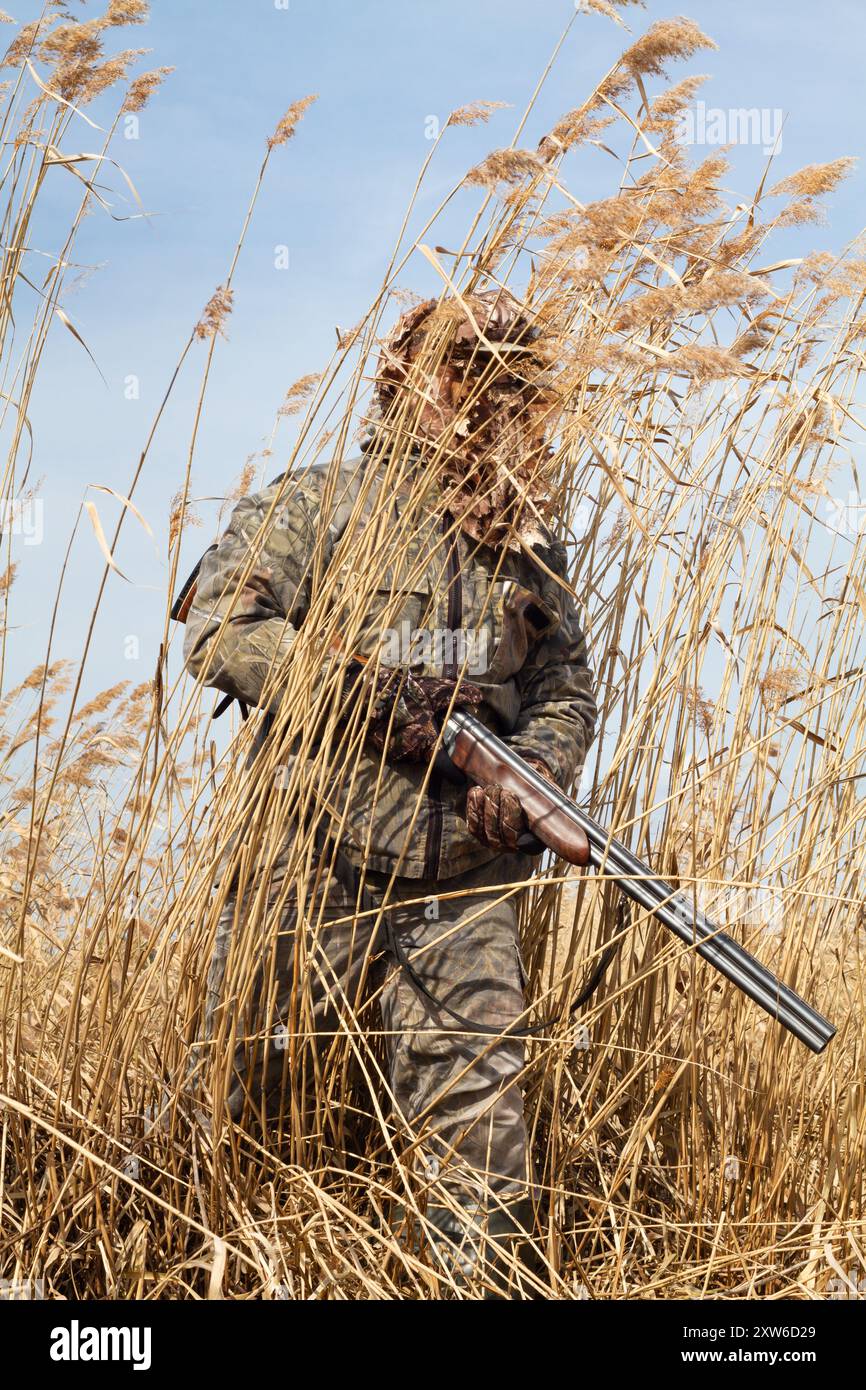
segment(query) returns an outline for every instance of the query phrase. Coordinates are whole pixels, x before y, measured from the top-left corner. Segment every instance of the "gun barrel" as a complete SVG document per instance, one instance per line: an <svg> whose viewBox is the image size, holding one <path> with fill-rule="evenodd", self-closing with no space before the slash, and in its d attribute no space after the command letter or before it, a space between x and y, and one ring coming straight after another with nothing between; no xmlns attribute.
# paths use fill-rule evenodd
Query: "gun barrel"
<svg viewBox="0 0 866 1390"><path fill-rule="evenodd" d="M836 1033L835 1027L740 945L709 920L687 895L657 876L630 851L581 810L571 799L527 765L523 759L472 715L458 709L445 720L442 737L448 753L459 768L469 760L469 748L481 751L495 763L496 780L520 794L520 783L529 783L536 793L543 793L555 807L560 818L565 816L585 834L590 846L590 863L615 877L624 893L650 913L815 1053L821 1053ZM532 823L533 833L544 842L544 819ZM553 847L560 851L562 836Z"/></svg>

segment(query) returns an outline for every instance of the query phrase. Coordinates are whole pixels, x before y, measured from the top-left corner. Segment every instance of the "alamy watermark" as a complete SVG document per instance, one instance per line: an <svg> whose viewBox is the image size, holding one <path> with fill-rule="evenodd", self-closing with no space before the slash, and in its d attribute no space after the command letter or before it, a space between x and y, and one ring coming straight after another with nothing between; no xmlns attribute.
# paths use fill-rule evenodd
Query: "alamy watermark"
<svg viewBox="0 0 866 1390"><path fill-rule="evenodd" d="M848 494L847 501L839 497L830 497L826 503L827 526L838 533L849 536L855 536L866 531L866 500L858 493L852 490Z"/></svg>
<svg viewBox="0 0 866 1390"><path fill-rule="evenodd" d="M853 1270L842 1275L833 1275L828 1281L825 1292L827 1297L834 1300L859 1300L866 1299L866 1274L858 1270Z"/></svg>
<svg viewBox="0 0 866 1390"><path fill-rule="evenodd" d="M3 500L0 504L0 532L23 537L24 545L38 545L42 543L44 533L43 510L43 500L39 498L17 498Z"/></svg>
<svg viewBox="0 0 866 1390"><path fill-rule="evenodd" d="M725 108L711 107L701 100L680 112L676 120L675 137L681 145L719 147L729 145L750 145L759 147L764 155L781 152L784 114L779 108L758 107L748 108Z"/></svg>
<svg viewBox="0 0 866 1390"><path fill-rule="evenodd" d="M714 921L721 924L758 929L777 934L782 931L784 923L783 898L779 888L757 883L739 887L723 888L699 882L694 890L698 909ZM684 897L691 897L694 889L690 886L682 891Z"/></svg>
<svg viewBox="0 0 866 1390"><path fill-rule="evenodd" d="M43 1279L26 1277L21 1279L0 1278L0 1301L26 1301L43 1300L45 1296Z"/></svg>
<svg viewBox="0 0 866 1390"><path fill-rule="evenodd" d="M58 1326L52 1329L49 1355L53 1362L131 1362L134 1371L150 1369L151 1363L151 1328L134 1326L82 1326L76 1318L67 1326Z"/></svg>
<svg viewBox="0 0 866 1390"><path fill-rule="evenodd" d="M381 641L381 659L384 664L394 669L422 665L429 670L450 667L471 676L484 674L489 668L489 635L487 629L413 628L409 620L403 620L398 627L384 628Z"/></svg>

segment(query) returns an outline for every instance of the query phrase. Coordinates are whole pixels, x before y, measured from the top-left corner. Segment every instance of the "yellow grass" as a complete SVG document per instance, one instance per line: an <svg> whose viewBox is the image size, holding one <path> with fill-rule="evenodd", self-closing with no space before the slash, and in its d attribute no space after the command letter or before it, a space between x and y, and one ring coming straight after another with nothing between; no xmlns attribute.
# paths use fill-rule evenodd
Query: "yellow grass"
<svg viewBox="0 0 866 1390"><path fill-rule="evenodd" d="M815 1059L596 876L546 867L521 909L535 1018L559 1017L529 1048L525 1084L537 1175L544 1264L537 1291L546 1298L819 1298L864 1279L863 921L864 635L863 527L845 530L830 502L858 488L848 461L860 436L865 262L857 245L841 257L809 254L779 266L773 229L817 220L820 198L849 171L846 160L811 167L731 211L723 203L724 159L688 165L672 126L694 83L652 92L669 63L708 45L689 22L664 21L636 41L581 105L525 150L531 104L509 150L494 150L467 180L482 191L462 246L438 253L435 219L409 238L417 188L374 304L333 355L287 392L286 410L301 418L283 495L315 459L353 457L383 334L404 306L399 288L424 254L452 296L507 283L539 324L550 373L543 404L554 449L544 473L594 654L602 717L590 763L591 813L671 879L692 888L731 932L837 1024L839 1036ZM0 1278L41 1278L52 1297L475 1298L394 1241L389 1222L396 1201L423 1215L427 1193L413 1162L414 1137L390 1110L375 1008L345 1022L302 1115L299 1079L312 1054L302 1025L295 1040L294 1110L279 1132L258 1140L230 1126L222 1111L232 1041L223 1034L198 1050L209 947L227 890L218 868L235 831L246 830L228 862L251 879L276 851L275 826L303 813L286 880L304 903L309 942L320 929L321 892L312 861L313 824L350 793L365 707L345 726L335 721L334 639L349 652L385 568L410 581L404 531L350 522L335 571L313 573L311 611L290 658L268 680L285 699L255 777L242 770L258 717L237 728L230 748L210 723L213 695L169 674L169 618L159 681L133 691L123 684L82 708L79 695L89 650L62 664L60 632L44 665L3 698L0 905ZM49 164L74 153L79 108L126 71L93 53L110 28L68 33L49 13L48 28L16 38L4 127L4 267L8 287L23 273L29 225ZM89 187L82 185L82 210L58 246L57 263L29 329L2 302L2 414L9 445L3 497L26 493L27 409ZM201 394L173 515L160 528L176 576L205 381L231 304L233 274L266 170L305 112L300 99L269 138L231 266L183 350L178 368L202 371ZM408 489L407 518L437 499L432 473L411 470L418 401L406 392L387 418L389 484ZM609 198L584 207L565 182L569 147L600 139L623 154ZM275 914L257 900L243 926L226 987L249 990L258 940L275 931ZM577 1018L568 1011L599 951L615 937L622 945L600 991ZM439 139L491 114L491 102L458 111ZM442 349L434 342L416 372L419 385ZM103 537L109 584L118 532ZM145 468L160 408L126 497ZM111 9L141 19L144 5Z"/></svg>

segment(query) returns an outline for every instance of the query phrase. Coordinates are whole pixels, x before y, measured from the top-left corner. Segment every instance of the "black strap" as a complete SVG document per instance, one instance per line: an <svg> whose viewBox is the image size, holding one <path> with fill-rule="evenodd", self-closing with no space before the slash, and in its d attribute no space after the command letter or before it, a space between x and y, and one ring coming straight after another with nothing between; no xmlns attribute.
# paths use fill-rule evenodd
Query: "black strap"
<svg viewBox="0 0 866 1390"><path fill-rule="evenodd" d="M226 694L220 699L215 707L211 716L212 719L218 719L235 701L236 697ZM237 701L243 722L247 720L249 713L249 708L244 702L238 699Z"/></svg>
<svg viewBox="0 0 866 1390"><path fill-rule="evenodd" d="M390 909L386 907L381 911L386 946L417 993L437 1011L447 1015L466 1031L499 1038L528 1038L551 1027L560 1017L549 1018L526 1028L499 1027L470 1020L446 1004L431 991L415 968L395 930ZM331 868L344 890L358 902L363 912L371 914L379 910L380 905L376 903L366 886L362 884L360 870L352 865L342 849L320 828L316 836L316 846L322 856L329 855Z"/></svg>
<svg viewBox="0 0 866 1390"><path fill-rule="evenodd" d="M616 939L605 948L599 961L581 992L569 1010L570 1015L586 1003L602 982L609 966L618 953L628 926L627 918L629 910L625 897L620 895L616 911Z"/></svg>
<svg viewBox="0 0 866 1390"><path fill-rule="evenodd" d="M413 965L393 926L389 910L385 909L383 916L387 945L415 990L437 1011L445 1013L466 1031L499 1038L527 1038L552 1026L558 1018L546 1019L535 1025L518 1029L510 1027L502 1028L470 1020L451 1008L431 992Z"/></svg>
<svg viewBox="0 0 866 1390"><path fill-rule="evenodd" d="M191 603L195 595L200 568L206 556L217 548L213 543L198 561L176 597L169 615L174 622L185 623Z"/></svg>
<svg viewBox="0 0 866 1390"><path fill-rule="evenodd" d="M563 1014L557 1014L529 1027L520 1029L499 1029L493 1026L473 1022L451 1008L433 994L415 969L393 926L389 910L385 909L383 913L387 946L417 992L438 1011L444 1012L462 1027L488 1036L526 1038L548 1029L561 1021ZM599 961L578 997L569 1008L569 1018L589 1000L598 988L619 949L619 944L615 942L605 948ZM360 895L364 911L374 907L371 896L364 887ZM360 886L360 872L345 861L354 876L356 896ZM344 858L341 851L337 849L336 854Z"/></svg>
<svg viewBox="0 0 866 1390"><path fill-rule="evenodd" d="M606 947L598 963L580 994L570 1007L569 1016L573 1014L587 1002L599 987L610 964L618 952L618 944L614 943Z"/></svg>

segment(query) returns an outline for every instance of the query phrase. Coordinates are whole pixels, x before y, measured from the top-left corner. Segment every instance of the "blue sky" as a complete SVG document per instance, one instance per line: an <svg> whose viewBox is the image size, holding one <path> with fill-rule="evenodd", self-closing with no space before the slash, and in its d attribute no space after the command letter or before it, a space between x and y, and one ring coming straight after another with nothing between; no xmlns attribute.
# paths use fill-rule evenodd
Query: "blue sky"
<svg viewBox="0 0 866 1390"><path fill-rule="evenodd" d="M570 0L293 0L284 9L272 0L155 0L152 22L123 41L152 48L142 66L172 65L177 69L141 117L137 140L118 138L113 152L135 183L151 219L115 221L99 211L87 219L76 247L76 261L97 269L64 298L64 307L99 363L105 383L70 334L55 325L31 411L35 445L33 476L42 479L45 537L40 546L15 545L20 568L12 605L10 675L18 676L43 659L51 603L73 518L89 483L126 491L151 420L186 336L228 266L268 135L289 103L310 91L320 94L293 141L276 152L238 271L228 341L219 344L196 455L193 492L222 494L266 436L287 385L324 365L333 349L335 326L356 323L377 289L419 167L428 152L427 119L479 98L511 102L487 126L449 131L418 209L420 217L490 149L510 142L513 126L573 9ZM650 0L647 9L624 11L633 34L683 9L720 45L672 71L710 73L701 95L709 107L779 109L785 120L777 177L811 162L865 153L866 122L861 83L866 11L861 1L750 0ZM84 685L88 693L127 677L137 682L152 676L162 625L167 570L152 544L132 522L117 556L132 585L112 575ZM525 142L532 146L557 116L580 102L630 38L601 16L580 14L531 121ZM136 496L164 551L169 502L182 480L204 350L202 346L180 383ZM73 550L54 656L77 656L102 565L94 540L85 525ZM780 256L842 246L862 229L863 165L831 198L829 226L788 233L776 243ZM56 249L75 190L58 169L31 238L33 247ZM567 168L567 181L583 201L611 194L618 167L594 151ZM760 149L743 145L731 151L730 202L755 190L765 160ZM435 239L459 236L478 201L477 191L461 194ZM186 534L183 567L211 540L217 506L203 504L203 526ZM409 288L435 289L430 268L417 256L402 278ZM66 148L96 149L97 134L79 122ZM105 494L93 494L108 529L116 510ZM128 213L122 181L112 177L116 213ZM133 373L140 381L140 399L126 400L123 383ZM289 270L275 269L275 247L289 247ZM19 21L33 17L36 5L10 5ZM90 113L99 121L110 120L112 106L103 102ZM127 660L129 635L138 638L139 657Z"/></svg>

